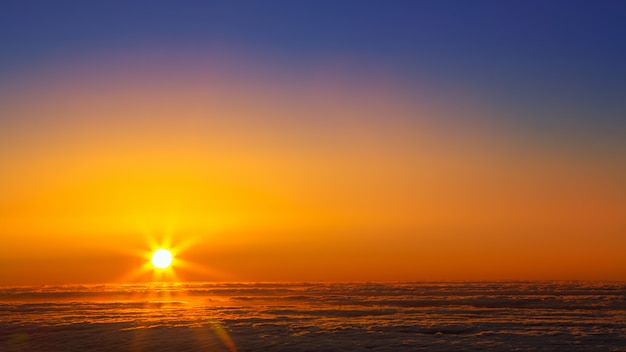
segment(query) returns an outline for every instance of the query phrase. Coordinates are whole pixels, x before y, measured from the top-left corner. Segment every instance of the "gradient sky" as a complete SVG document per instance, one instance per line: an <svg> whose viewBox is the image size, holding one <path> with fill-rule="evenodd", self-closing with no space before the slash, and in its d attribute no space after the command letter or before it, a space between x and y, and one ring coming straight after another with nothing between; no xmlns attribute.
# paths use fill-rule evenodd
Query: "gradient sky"
<svg viewBox="0 0 626 352"><path fill-rule="evenodd" d="M176 278L183 280L273 281L278 280L497 280L557 279L626 280L626 27L625 1L274 1L266 2L134 1L3 1L0 5L0 241L0 284L123 282L147 279L136 273L152 243L169 242L177 251Z"/></svg>

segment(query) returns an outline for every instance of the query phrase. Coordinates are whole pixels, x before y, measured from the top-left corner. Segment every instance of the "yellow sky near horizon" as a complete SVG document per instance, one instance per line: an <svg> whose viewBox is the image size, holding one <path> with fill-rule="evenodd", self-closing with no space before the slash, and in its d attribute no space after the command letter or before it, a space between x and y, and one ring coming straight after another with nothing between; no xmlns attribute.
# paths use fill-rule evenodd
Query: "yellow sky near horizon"
<svg viewBox="0 0 626 352"><path fill-rule="evenodd" d="M77 74L60 75L5 96L0 107L0 165L0 235L5 253L0 260L0 284L107 282L120 280L142 260L127 253L146 249L146 237L171 237L173 243L192 242L179 256L203 269L186 272L181 268L177 275L184 280L233 280L237 281L563 279L626 280L626 215L626 169L619 156L599 147L592 149L563 139L541 140L500 123L489 109L477 106L472 110L407 99L403 87L378 81L369 88L353 83L349 77L316 77L309 82L290 82L276 73L248 77L209 70L198 75L191 69L162 70L162 76L134 71L130 67L88 76ZM469 115L476 125L462 123Z"/></svg>

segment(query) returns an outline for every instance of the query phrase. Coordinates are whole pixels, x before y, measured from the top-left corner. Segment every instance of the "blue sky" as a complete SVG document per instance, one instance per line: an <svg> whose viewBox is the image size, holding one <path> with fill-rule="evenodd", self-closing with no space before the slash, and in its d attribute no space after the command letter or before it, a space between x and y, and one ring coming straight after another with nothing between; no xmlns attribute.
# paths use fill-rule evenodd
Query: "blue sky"
<svg viewBox="0 0 626 352"><path fill-rule="evenodd" d="M0 73L43 63L47 60L105 47L177 44L200 47L222 43L286 60L303 67L327 58L350 57L374 65L393 68L398 75L417 80L426 74L451 85L468 86L513 104L545 106L552 104L577 104L612 120L611 111L624 112L621 98L626 90L626 20L626 3L619 1L365 1L270 1L264 2L154 1L5 1L0 6Z"/></svg>

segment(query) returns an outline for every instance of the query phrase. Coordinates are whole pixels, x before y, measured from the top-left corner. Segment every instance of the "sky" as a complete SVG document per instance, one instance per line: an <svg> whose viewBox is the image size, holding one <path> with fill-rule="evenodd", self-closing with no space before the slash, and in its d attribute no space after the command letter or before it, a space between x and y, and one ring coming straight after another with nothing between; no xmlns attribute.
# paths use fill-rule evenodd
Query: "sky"
<svg viewBox="0 0 626 352"><path fill-rule="evenodd" d="M626 4L622 1L297 1L99 1L3 1L0 5L0 236L0 285L130 282L158 279L196 281L594 280L626 280L626 99ZM176 258L167 275L155 276L146 265L151 249L170 247Z"/></svg>

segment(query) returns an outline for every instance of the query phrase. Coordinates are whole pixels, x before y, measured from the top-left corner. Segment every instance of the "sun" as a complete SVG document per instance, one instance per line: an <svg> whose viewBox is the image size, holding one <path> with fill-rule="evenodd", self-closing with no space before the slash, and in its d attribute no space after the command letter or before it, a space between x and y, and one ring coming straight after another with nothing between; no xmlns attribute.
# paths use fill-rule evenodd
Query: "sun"
<svg viewBox="0 0 626 352"><path fill-rule="evenodd" d="M170 266L172 262L173 258L172 254L169 250L163 249L162 248L157 250L152 254L152 258L151 261L153 266L160 269L164 269Z"/></svg>

